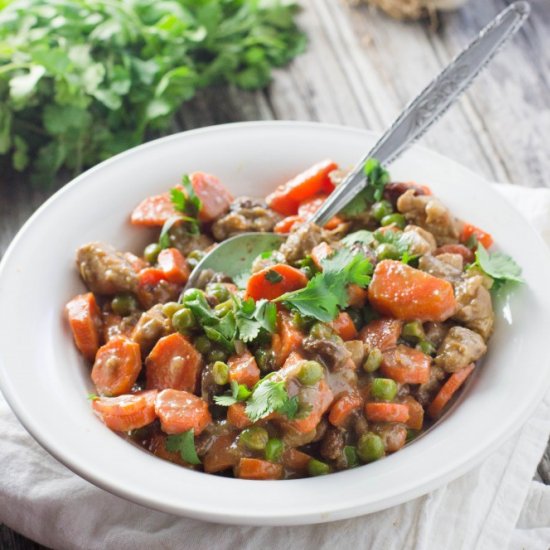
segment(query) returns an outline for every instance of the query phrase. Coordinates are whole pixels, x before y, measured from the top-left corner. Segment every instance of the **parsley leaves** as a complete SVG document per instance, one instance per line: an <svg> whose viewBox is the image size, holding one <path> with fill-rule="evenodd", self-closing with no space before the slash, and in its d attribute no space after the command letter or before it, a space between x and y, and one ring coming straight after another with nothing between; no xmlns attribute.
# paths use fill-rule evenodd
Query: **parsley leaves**
<svg viewBox="0 0 550 550"><path fill-rule="evenodd" d="M390 181L389 172L381 166L378 160L371 158L366 161L364 170L367 180L366 186L342 211L343 215L352 216L357 215L362 213L373 203L382 199L385 185Z"/></svg>
<svg viewBox="0 0 550 550"><path fill-rule="evenodd" d="M298 6L295 1L222 0L179 0L175 2L152 2L148 0L65 0L46 3L42 0L0 0L0 157L19 171L31 166L37 183L48 181L63 167L76 172L171 128L175 113L200 90L208 86L226 82L244 89L256 89L267 85L273 68L284 65L305 48L305 37L294 22Z"/></svg>
<svg viewBox="0 0 550 550"><path fill-rule="evenodd" d="M290 419L295 418L299 407L299 402L296 396L290 398L285 387L285 380L277 381L273 379L272 375L268 375L258 382L253 391L252 395L247 402L245 411L250 420L254 422L266 417L273 412L277 412L286 416Z"/></svg>
<svg viewBox="0 0 550 550"><path fill-rule="evenodd" d="M196 452L194 437L194 430L192 429L177 435L170 435L166 437L165 446L166 450L170 452L177 452L185 462L195 465L200 464L201 462Z"/></svg>
<svg viewBox="0 0 550 550"><path fill-rule="evenodd" d="M252 298L248 298L240 303L236 313L236 320L239 337L243 342L250 342L256 339L260 334L262 330L271 333L275 332L276 327L277 315L276 305L266 300L260 300L256 303Z"/></svg>
<svg viewBox="0 0 550 550"><path fill-rule="evenodd" d="M265 279L269 282L273 284L275 284L283 280L283 278L279 273L274 270L270 270L265 274Z"/></svg>
<svg viewBox="0 0 550 550"><path fill-rule="evenodd" d="M275 300L275 302L283 302L288 306L299 311L303 315L315 318L324 322L330 322L336 317L340 308L345 308L348 304L347 286L352 283L364 287L368 285L373 268L369 260L360 254L355 254L347 248L343 248L321 262L324 271L315 275L304 288L284 294Z"/></svg>
<svg viewBox="0 0 550 550"><path fill-rule="evenodd" d="M475 255L475 261L473 265L477 266L494 280L493 288L497 289L507 282L516 282L520 283L524 282L520 275L522 271L520 267L511 257L500 252L489 253L479 241Z"/></svg>

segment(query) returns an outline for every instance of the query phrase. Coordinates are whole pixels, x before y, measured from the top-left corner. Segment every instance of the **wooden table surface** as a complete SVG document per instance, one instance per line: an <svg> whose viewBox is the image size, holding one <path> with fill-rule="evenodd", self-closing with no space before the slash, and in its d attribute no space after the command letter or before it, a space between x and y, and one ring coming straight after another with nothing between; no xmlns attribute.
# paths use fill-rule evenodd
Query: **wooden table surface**
<svg viewBox="0 0 550 550"><path fill-rule="evenodd" d="M302 0L303 10L300 21L309 38L308 50L288 67L277 71L270 87L264 91L249 93L224 87L204 91L182 108L173 131L236 121L266 119L312 120L382 130L391 122L409 100L499 11L511 2L507 0L472 0L460 11L440 17L438 29L434 30L428 22L401 24L366 6L354 7L342 0ZM469 91L420 142L425 145L464 164L489 179L533 187L550 185L550 32L550 5L548 0L531 0L533 13L522 31L497 57L472 86ZM25 181L13 182L0 175L0 256L26 219L55 189L32 189ZM0 548L4 550L44 548L0 525ZM550 484L550 454L548 448L535 477Z"/></svg>

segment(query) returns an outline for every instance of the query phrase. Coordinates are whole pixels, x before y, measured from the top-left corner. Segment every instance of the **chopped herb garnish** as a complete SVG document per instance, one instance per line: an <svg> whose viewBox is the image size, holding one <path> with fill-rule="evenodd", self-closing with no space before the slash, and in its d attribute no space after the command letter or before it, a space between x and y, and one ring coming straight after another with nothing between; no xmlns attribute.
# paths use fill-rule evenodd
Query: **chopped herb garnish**
<svg viewBox="0 0 550 550"><path fill-rule="evenodd" d="M180 453L181 459L190 464L196 465L201 463L196 451L194 436L194 430L192 429L177 435L168 435L165 442L166 451Z"/></svg>
<svg viewBox="0 0 550 550"><path fill-rule="evenodd" d="M248 298L240 303L236 313L236 322L240 340L246 342L250 342L256 339L262 331L269 333L275 332L276 326L277 314L276 305L266 300L260 300L256 303L252 298Z"/></svg>
<svg viewBox="0 0 550 550"><path fill-rule="evenodd" d="M87 399L91 401L99 400L101 398L98 395L94 393L90 393L89 395L88 393Z"/></svg>
<svg viewBox="0 0 550 550"><path fill-rule="evenodd" d="M347 289L348 284L356 284L364 288L368 285L373 268L369 260L360 254L354 254L349 250L345 248L339 250L321 262L324 271L315 275L303 289L283 294L274 302L283 302L288 306L298 311L303 315L315 318L324 322L332 321L337 315L340 308L346 309L349 299Z"/></svg>
<svg viewBox="0 0 550 550"><path fill-rule="evenodd" d="M279 282L283 280L283 278L277 271L273 270L269 270L265 275L265 279L269 282L273 284L279 283Z"/></svg>
<svg viewBox="0 0 550 550"><path fill-rule="evenodd" d="M352 246L357 243L365 245L370 245L375 240L374 235L372 232L365 230L360 230L353 233L350 233L340 240L344 245L348 246Z"/></svg>
<svg viewBox="0 0 550 550"><path fill-rule="evenodd" d="M245 412L251 421L255 422L265 417L274 412L286 415L289 419L295 418L299 408L299 402L296 396L290 398L285 387L285 380L275 381L272 373L259 381L255 387L251 396L247 402Z"/></svg>
<svg viewBox="0 0 550 550"><path fill-rule="evenodd" d="M343 214L350 216L358 215L366 211L371 204L382 199L385 185L390 182L390 177L388 171L384 169L377 159L371 159L366 160L364 170L367 180L366 186L342 211Z"/></svg>
<svg viewBox="0 0 550 550"><path fill-rule="evenodd" d="M520 283L524 282L521 276L521 268L511 257L500 252L489 253L485 248L482 243L478 242L474 265L478 266L482 271L494 280L493 288L497 289L507 282L516 282Z"/></svg>
<svg viewBox="0 0 550 550"><path fill-rule="evenodd" d="M227 407L232 405L240 401L244 401L249 398L252 393L246 385L239 384L235 381L231 381L230 386L230 392L231 393L219 396L214 396L214 402L218 405Z"/></svg>

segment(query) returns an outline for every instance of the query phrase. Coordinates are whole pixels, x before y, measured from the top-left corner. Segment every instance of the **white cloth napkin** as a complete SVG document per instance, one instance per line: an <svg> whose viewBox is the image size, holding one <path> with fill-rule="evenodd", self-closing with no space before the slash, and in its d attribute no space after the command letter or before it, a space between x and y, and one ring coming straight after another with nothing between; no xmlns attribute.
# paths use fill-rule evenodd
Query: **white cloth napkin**
<svg viewBox="0 0 550 550"><path fill-rule="evenodd" d="M307 549L362 548L392 550L470 549L489 550L521 549L542 550L550 549L550 487L531 480L550 435L550 393L525 425L477 468L453 482L429 494L387 510L350 520L314 526L278 527L225 526L156 512L114 496L92 485L71 472L44 451L23 429L0 395L0 521L30 538L55 549L98 549L137 550L190 548L221 549L227 548L252 549ZM521 188L507 185L497 185L499 190L528 217L550 245L550 190Z"/></svg>

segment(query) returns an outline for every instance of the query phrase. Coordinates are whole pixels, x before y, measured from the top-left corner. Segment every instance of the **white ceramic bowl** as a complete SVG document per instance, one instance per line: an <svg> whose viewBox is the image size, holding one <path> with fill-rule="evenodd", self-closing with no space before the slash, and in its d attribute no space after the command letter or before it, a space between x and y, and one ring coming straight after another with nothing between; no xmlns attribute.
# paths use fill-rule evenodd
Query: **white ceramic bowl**
<svg viewBox="0 0 550 550"><path fill-rule="evenodd" d="M275 482L261 482L224 478L194 472L154 457L108 430L92 413L87 394L93 390L88 367L76 351L62 313L67 300L84 289L73 263L76 247L91 240L104 240L120 249L138 251L153 238L144 230L129 226L129 212L143 197L163 191L180 181L181 174L199 169L219 176L235 195L245 193L262 197L276 185L319 160L329 157L346 167L354 164L374 142L375 135L361 130L309 123L262 122L219 126L179 134L132 149L81 175L42 206L14 239L0 266L0 380L2 391L23 425L49 452L75 472L104 489L158 510L219 522L255 524L293 524L323 522L355 516L392 506L427 492L469 470L522 425L550 383L549 359L545 344L550 322L550 261L547 249L535 232L504 199L476 175L451 160L415 146L390 168L395 179L425 182L459 216L493 233L498 246L515 258L523 268L527 283L497 305L497 322L487 358L450 413L432 431L394 455L367 466L323 477Z"/></svg>

